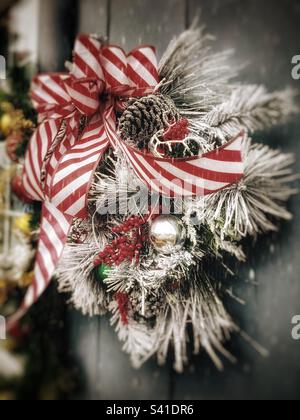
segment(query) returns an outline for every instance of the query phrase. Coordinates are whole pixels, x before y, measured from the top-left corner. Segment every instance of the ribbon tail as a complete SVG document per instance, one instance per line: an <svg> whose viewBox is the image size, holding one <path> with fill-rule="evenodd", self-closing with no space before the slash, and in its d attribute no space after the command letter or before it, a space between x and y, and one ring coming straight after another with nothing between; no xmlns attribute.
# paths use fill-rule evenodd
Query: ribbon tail
<svg viewBox="0 0 300 420"><path fill-rule="evenodd" d="M27 291L26 295L22 304L18 311L8 320L8 331L14 328L19 320L23 317L31 306L35 303L48 287L55 272L60 259L72 225L73 220L73 216L66 215L60 211L52 204L48 202L43 205L41 230L38 248L36 257L36 261L34 273L34 279L32 284Z"/></svg>

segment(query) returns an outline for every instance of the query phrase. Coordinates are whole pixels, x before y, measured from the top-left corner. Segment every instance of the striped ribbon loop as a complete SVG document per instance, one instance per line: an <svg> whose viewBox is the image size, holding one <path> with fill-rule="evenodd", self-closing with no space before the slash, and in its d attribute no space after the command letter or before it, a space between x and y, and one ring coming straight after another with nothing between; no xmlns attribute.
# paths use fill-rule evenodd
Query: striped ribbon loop
<svg viewBox="0 0 300 420"><path fill-rule="evenodd" d="M60 259L74 218L87 218L87 197L95 171L106 150L110 147L121 149L138 177L151 188L160 193L168 196L181 195L185 196L210 194L238 181L243 175L241 148L242 134L221 149L210 154L191 159L158 159L150 155L143 154L125 144L117 135L116 118L116 111L122 104L122 98L144 96L154 92L159 83L158 66L154 47L140 46L127 55L121 48L109 45L104 46L92 36L80 35L76 40L72 68L69 74L42 74L33 80L32 100L39 114L39 125L31 140L25 159L24 172L24 186L29 195L35 200L43 202L43 207L40 238L37 252L34 282L29 288L22 306L10 321L10 327L34 304L48 286ZM86 122L84 130L79 130L82 121Z"/></svg>

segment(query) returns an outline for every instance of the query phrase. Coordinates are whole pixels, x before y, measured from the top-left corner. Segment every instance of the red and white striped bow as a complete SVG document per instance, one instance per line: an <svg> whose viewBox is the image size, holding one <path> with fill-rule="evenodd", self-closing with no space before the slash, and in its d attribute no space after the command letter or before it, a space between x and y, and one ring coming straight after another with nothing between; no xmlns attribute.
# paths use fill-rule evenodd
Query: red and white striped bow
<svg viewBox="0 0 300 420"><path fill-rule="evenodd" d="M125 144L117 135L116 120L116 111L120 97L144 96L152 93L159 83L157 61L154 48L147 46L137 48L127 56L121 48L114 46L102 46L98 40L90 36L80 35L75 44L73 67L70 74L47 74L36 77L33 83L32 96L34 104L39 114L39 125L31 140L25 160L23 180L25 189L33 199L43 202L41 230L35 268L35 278L26 295L22 307L11 321L12 323L21 317L46 289L56 269L69 233L74 218L85 218L87 214L87 197L95 170L108 147L120 148L128 159L137 176L151 188L165 195L180 195L187 196L208 194L224 188L240 179L243 174L241 151L241 135L223 148L206 155L184 160L160 159L139 152ZM81 132L80 127L83 120L85 129Z"/></svg>

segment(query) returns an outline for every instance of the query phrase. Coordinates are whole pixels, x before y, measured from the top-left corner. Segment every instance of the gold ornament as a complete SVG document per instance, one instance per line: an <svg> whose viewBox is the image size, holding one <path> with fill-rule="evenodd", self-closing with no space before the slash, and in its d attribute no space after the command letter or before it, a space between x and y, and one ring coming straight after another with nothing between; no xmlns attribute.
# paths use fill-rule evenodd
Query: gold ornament
<svg viewBox="0 0 300 420"><path fill-rule="evenodd" d="M5 103L0 104L0 109L2 115L0 119L0 130L5 137L6 137L13 133L23 132L25 130L31 130L35 127L32 121L26 119L22 110L13 108L13 105L8 102L3 102Z"/></svg>
<svg viewBox="0 0 300 420"><path fill-rule="evenodd" d="M3 114L0 120L0 130L6 138L10 133L11 133L13 125L13 119L11 115L7 113L6 113L4 114Z"/></svg>
<svg viewBox="0 0 300 420"><path fill-rule="evenodd" d="M150 227L150 240L155 249L159 252L163 254L169 255L175 252L180 250L184 245L186 238L186 230L183 224L179 218L175 216L169 215L164 215L156 218L152 223Z"/></svg>

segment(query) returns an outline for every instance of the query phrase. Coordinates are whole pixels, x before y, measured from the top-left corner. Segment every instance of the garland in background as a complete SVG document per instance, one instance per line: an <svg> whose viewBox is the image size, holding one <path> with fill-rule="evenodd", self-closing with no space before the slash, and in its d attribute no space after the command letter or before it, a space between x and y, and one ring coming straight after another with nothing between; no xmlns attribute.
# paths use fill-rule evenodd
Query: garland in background
<svg viewBox="0 0 300 420"><path fill-rule="evenodd" d="M25 309L35 302L48 285L52 275L56 272L60 291L72 293L71 300L75 307L90 316L110 313L120 339L137 368L156 353L159 363L165 363L170 346L174 347L176 371L181 372L187 362L188 325L192 327L194 351L206 350L218 368L223 368L220 354L235 361L223 345L233 332L240 330L224 306L223 298L227 291L225 279L230 270L225 263L226 255L231 255L241 263L247 259L242 247L243 239L278 229L276 219L290 220L292 216L286 209L286 203L296 191L290 183L296 179L291 168L295 158L252 141L250 134L285 122L292 115L298 112L294 102L295 93L290 90L268 93L262 86L244 86L234 82L237 72L232 67L231 52L213 53L203 28L193 27L172 41L158 67L153 49L149 47L138 48L127 55L119 48L107 45L95 37L79 36L75 47L73 64L68 64L70 75L43 75L35 79L32 94L41 122L30 143L23 178L24 186L31 198L43 202L43 219L33 288L29 288L25 302ZM140 198L143 187L147 189L146 198L141 205ZM188 182L183 186L173 179ZM24 306L15 319L24 314ZM114 211L104 211L115 205Z"/></svg>

